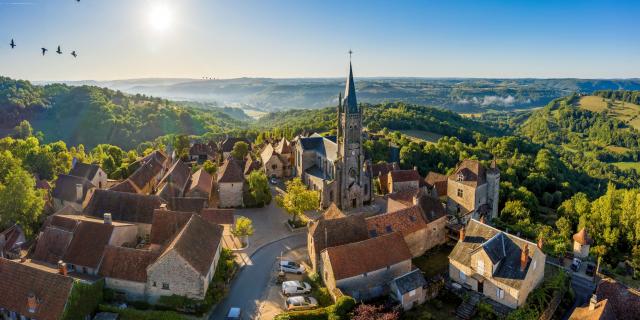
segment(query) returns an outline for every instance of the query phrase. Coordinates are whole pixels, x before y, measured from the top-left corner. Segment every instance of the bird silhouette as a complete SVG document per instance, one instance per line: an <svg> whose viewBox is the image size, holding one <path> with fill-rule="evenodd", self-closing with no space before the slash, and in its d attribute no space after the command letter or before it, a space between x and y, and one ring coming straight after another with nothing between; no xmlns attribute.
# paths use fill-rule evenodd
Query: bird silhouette
<svg viewBox="0 0 640 320"><path fill-rule="evenodd" d="M62 54L61 47L59 46L58 45L56 53L61 54Z"/></svg>
<svg viewBox="0 0 640 320"><path fill-rule="evenodd" d="M45 54L45 53L49 50L43 47L42 49L41 47L42 53L43 57Z"/></svg>
<svg viewBox="0 0 640 320"><path fill-rule="evenodd" d="M12 49L16 47L14 40L15 39L11 39L10 45Z"/></svg>
<svg viewBox="0 0 640 320"><path fill-rule="evenodd" d="M71 54L75 59L77 56L76 51L72 51Z"/></svg>

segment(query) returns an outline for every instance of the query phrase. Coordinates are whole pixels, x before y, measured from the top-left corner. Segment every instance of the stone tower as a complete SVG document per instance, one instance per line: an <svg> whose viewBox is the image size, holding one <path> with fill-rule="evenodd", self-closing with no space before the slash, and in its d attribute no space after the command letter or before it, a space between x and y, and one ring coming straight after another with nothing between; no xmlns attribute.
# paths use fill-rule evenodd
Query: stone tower
<svg viewBox="0 0 640 320"><path fill-rule="evenodd" d="M500 182L500 172L497 167L496 160L493 160L490 168L486 171L487 189L487 202L491 208L490 218L496 218L498 215L499 188Z"/></svg>
<svg viewBox="0 0 640 320"><path fill-rule="evenodd" d="M371 181L366 173L364 165L364 155L362 143L362 111L357 103L351 63L349 64L349 72L344 93L344 97L339 96L337 141L338 145L338 176L339 182L337 186L338 198L338 206L342 209L350 209L362 207L363 203L369 202Z"/></svg>

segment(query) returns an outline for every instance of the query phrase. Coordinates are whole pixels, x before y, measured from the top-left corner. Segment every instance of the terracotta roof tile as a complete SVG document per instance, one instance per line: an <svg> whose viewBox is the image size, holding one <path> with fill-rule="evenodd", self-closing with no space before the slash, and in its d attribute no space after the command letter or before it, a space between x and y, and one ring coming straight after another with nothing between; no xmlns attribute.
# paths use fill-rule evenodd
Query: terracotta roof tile
<svg viewBox="0 0 640 320"><path fill-rule="evenodd" d="M327 219L325 220L342 218L346 217L346 216L342 210L340 210L334 202L332 202L327 210L322 214L321 219Z"/></svg>
<svg viewBox="0 0 640 320"><path fill-rule="evenodd" d="M361 215L353 215L342 218L322 219L312 223L309 229L309 233L313 240L313 244L315 248L315 252L318 254L327 247L331 247L364 240L368 238L367 223L366 225L365 218Z"/></svg>
<svg viewBox="0 0 640 320"><path fill-rule="evenodd" d="M418 181L418 183L421 179L421 177L417 170L394 170L389 172L392 183L401 182Z"/></svg>
<svg viewBox="0 0 640 320"><path fill-rule="evenodd" d="M0 307L9 310L14 311L31 318L42 320L54 320L61 319L63 315L67 301L72 289L74 281L72 278L34 268L2 258L0 258ZM27 300L29 295L34 295L38 303L37 307L34 313L30 313L27 306Z"/></svg>
<svg viewBox="0 0 640 320"><path fill-rule="evenodd" d="M140 250L131 248L107 246L105 250L104 257L100 267L99 273L103 276L111 278L119 279L137 282L146 282L147 277L146 268L156 260L159 254L148 250Z"/></svg>
<svg viewBox="0 0 640 320"><path fill-rule="evenodd" d="M115 226L106 224L100 221L93 222L85 221L81 221L75 230L73 237L62 259L64 261L76 265L94 268L98 267L102 257L105 247L109 242Z"/></svg>
<svg viewBox="0 0 640 320"><path fill-rule="evenodd" d="M109 190L122 192L133 193L140 193L140 190L128 179L126 179L118 183L110 188Z"/></svg>
<svg viewBox="0 0 640 320"><path fill-rule="evenodd" d="M484 166L477 160L472 160L468 159L462 161L456 168L453 174L448 177L449 180L454 180L466 184L473 186L483 185L486 181L486 172ZM458 177L460 174L463 178L462 181L458 181Z"/></svg>
<svg viewBox="0 0 640 320"><path fill-rule="evenodd" d="M165 168L166 156L159 151L155 151L149 155L141 160L141 165L128 179L139 189L141 189L150 182Z"/></svg>
<svg viewBox="0 0 640 320"><path fill-rule="evenodd" d="M569 320L617 320L610 302L609 304L607 298L596 303L593 310L591 310L588 302L586 306L575 308L572 314L570 315Z"/></svg>
<svg viewBox="0 0 640 320"><path fill-rule="evenodd" d="M621 320L628 320L637 319L637 317L640 313L640 293L636 290L629 288L622 284L611 279L603 279L598 285L596 292L597 299L607 299L614 312L616 319Z"/></svg>
<svg viewBox="0 0 640 320"><path fill-rule="evenodd" d="M208 209L203 209L200 215L205 220L212 224L218 224L223 225L225 224L230 225L234 225L234 215L235 209L226 209L210 208L206 208Z"/></svg>
<svg viewBox="0 0 640 320"><path fill-rule="evenodd" d="M217 181L219 183L235 183L244 181L244 176L243 171L239 164L237 160L231 157L228 157L219 169Z"/></svg>
<svg viewBox="0 0 640 320"><path fill-rule="evenodd" d="M335 280L339 280L359 275L377 270L405 261L410 260L412 256L407 245L399 231L389 234L361 241L334 247L327 248L326 251L334 274Z"/></svg>
<svg viewBox="0 0 640 320"><path fill-rule="evenodd" d="M188 189L188 193L194 190L198 190L205 193L210 194L212 189L213 183L213 177L206 171L202 167L193 174L191 179L191 183Z"/></svg>
<svg viewBox="0 0 640 320"><path fill-rule="evenodd" d="M579 232L573 235L573 240L577 242L582 245L589 245L593 244L593 240L589 235L586 229L582 228Z"/></svg>
<svg viewBox="0 0 640 320"><path fill-rule="evenodd" d="M371 165L371 170L373 177L377 177L380 175L387 175L390 171L394 170L398 170L400 169L396 162L392 163L379 163Z"/></svg>
<svg viewBox="0 0 640 320"><path fill-rule="evenodd" d="M433 172L429 172L426 177L424 181L430 188L434 188L435 186L438 196L445 196L447 193L447 187L448 183L447 180L447 176L445 175Z"/></svg>
<svg viewBox="0 0 640 320"><path fill-rule="evenodd" d="M152 223L150 237L150 242L153 244L158 244L163 245L167 242L173 239L173 238L184 226L188 221L193 213L163 210L158 209L154 210Z"/></svg>
<svg viewBox="0 0 640 320"><path fill-rule="evenodd" d="M175 197L168 199L168 204L167 206L169 210L185 212L191 212L200 213L203 209L208 200L204 198L191 197L187 198L181 197Z"/></svg>
<svg viewBox="0 0 640 320"><path fill-rule="evenodd" d="M57 264L59 260L61 260L69 245L73 237L73 233L56 227L47 227L37 239L37 243L33 257L33 259L51 264Z"/></svg>
<svg viewBox="0 0 640 320"><path fill-rule="evenodd" d="M393 212L373 216L366 219L369 236L373 237L395 232L401 232L403 237L427 227L428 223L423 216L418 206L412 206L407 208Z"/></svg>

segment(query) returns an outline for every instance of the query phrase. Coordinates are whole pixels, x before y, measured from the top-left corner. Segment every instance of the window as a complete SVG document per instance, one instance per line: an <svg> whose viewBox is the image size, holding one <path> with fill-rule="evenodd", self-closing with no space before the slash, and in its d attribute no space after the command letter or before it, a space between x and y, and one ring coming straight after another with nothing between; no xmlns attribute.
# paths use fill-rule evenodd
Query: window
<svg viewBox="0 0 640 320"><path fill-rule="evenodd" d="M162 285L162 289L165 290L169 290L169 283L163 282Z"/></svg>
<svg viewBox="0 0 640 320"><path fill-rule="evenodd" d="M477 262L477 270L479 274L484 274L485 269L484 268L484 260L478 259Z"/></svg>
<svg viewBox="0 0 640 320"><path fill-rule="evenodd" d="M415 288L414 290L409 291L409 293L408 293L410 297L411 297L415 296L416 292Z"/></svg>
<svg viewBox="0 0 640 320"><path fill-rule="evenodd" d="M377 236L377 231L374 229L370 230L369 231L370 237L372 237L372 238Z"/></svg>
<svg viewBox="0 0 640 320"><path fill-rule="evenodd" d="M457 181L463 181L464 179L464 175L461 173L457 175Z"/></svg>
<svg viewBox="0 0 640 320"><path fill-rule="evenodd" d="M496 291L496 297L499 299L504 299L504 290L500 288L497 288Z"/></svg>
<svg viewBox="0 0 640 320"><path fill-rule="evenodd" d="M393 232L391 225L387 225L385 228L386 232L389 233Z"/></svg>
<svg viewBox="0 0 640 320"><path fill-rule="evenodd" d="M277 169L277 164L273 164L272 167L273 170Z"/></svg>
<svg viewBox="0 0 640 320"><path fill-rule="evenodd" d="M462 189L458 189L457 192L457 196L459 197L463 197L463 191Z"/></svg>
<svg viewBox="0 0 640 320"><path fill-rule="evenodd" d="M369 275L365 272L363 275L363 277L367 277Z"/></svg>
<svg viewBox="0 0 640 320"><path fill-rule="evenodd" d="M153 281L152 286L155 287L157 286L156 281Z"/></svg>
<svg viewBox="0 0 640 320"><path fill-rule="evenodd" d="M459 277L461 281L466 282L466 274L464 272L460 271L459 272Z"/></svg>

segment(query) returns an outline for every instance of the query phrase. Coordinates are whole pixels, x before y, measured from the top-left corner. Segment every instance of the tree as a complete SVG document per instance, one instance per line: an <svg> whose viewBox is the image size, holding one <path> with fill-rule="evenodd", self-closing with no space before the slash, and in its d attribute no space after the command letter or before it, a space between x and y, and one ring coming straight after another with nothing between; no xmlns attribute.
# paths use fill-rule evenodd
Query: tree
<svg viewBox="0 0 640 320"><path fill-rule="evenodd" d="M15 136L17 138L19 138L23 139L29 137L33 135L33 130L31 124L26 120L22 120L19 124L19 125L14 128Z"/></svg>
<svg viewBox="0 0 640 320"><path fill-rule="evenodd" d="M523 201L519 200L512 200L506 202L504 207L501 212L501 217L504 221L508 221L515 224L516 221L530 218L530 213L529 209L525 207Z"/></svg>
<svg viewBox="0 0 640 320"><path fill-rule="evenodd" d="M216 164L213 162L209 160L206 160L203 164L202 168L208 173L211 175L214 175L217 171L218 168Z"/></svg>
<svg viewBox="0 0 640 320"><path fill-rule="evenodd" d="M189 137L186 135L178 135L174 137L173 143L174 151L175 151L177 156L181 159L185 159L188 157L190 145Z"/></svg>
<svg viewBox="0 0 640 320"><path fill-rule="evenodd" d="M254 231L252 224L252 222L249 218L243 217L239 217L236 221L231 233L238 238L242 239L243 246L246 246L247 243L246 240L247 237L253 235Z"/></svg>
<svg viewBox="0 0 640 320"><path fill-rule="evenodd" d="M249 175L247 179L249 187L250 194L254 201L256 206L261 207L270 203L272 198L266 174L260 170L253 170Z"/></svg>
<svg viewBox="0 0 640 320"><path fill-rule="evenodd" d="M316 191L308 190L300 178L295 178L287 182L286 183L286 193L283 195L277 195L276 200L277 204L291 215L292 215L292 222L295 224L300 216L306 211L312 210L318 207L319 201L319 193Z"/></svg>
<svg viewBox="0 0 640 320"><path fill-rule="evenodd" d="M247 143L242 141L239 141L235 143L231 152L231 155L236 159L238 160L242 160L246 157L247 153L248 155L249 147Z"/></svg>
<svg viewBox="0 0 640 320"><path fill-rule="evenodd" d="M0 226L6 227L11 223L19 223L23 228L27 236L31 236L38 224L44 205L44 196L41 190L35 190L35 181L31 174L21 168L17 168L7 174L4 183L0 184L0 203L3 203L0 207Z"/></svg>

